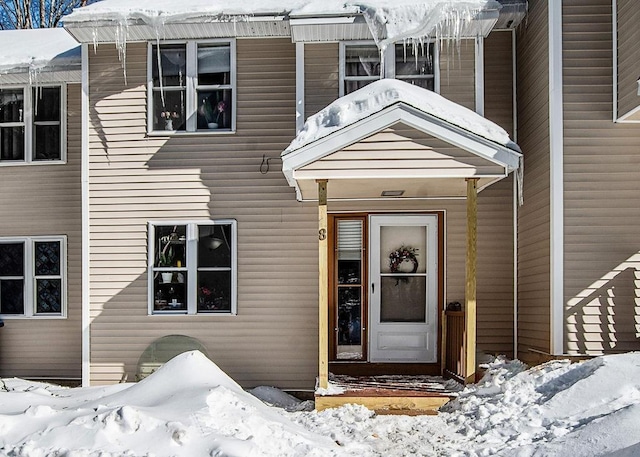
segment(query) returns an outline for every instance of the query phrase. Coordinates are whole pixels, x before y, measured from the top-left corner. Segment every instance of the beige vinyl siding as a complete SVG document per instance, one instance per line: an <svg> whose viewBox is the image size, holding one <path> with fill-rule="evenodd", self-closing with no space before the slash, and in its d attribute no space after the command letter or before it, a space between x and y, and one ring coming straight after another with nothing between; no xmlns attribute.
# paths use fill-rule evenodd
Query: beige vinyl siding
<svg viewBox="0 0 640 457"><path fill-rule="evenodd" d="M484 79L485 83L484 98L484 116L504 128L513 139L514 128L513 123L513 76L512 31L493 31L484 41Z"/></svg>
<svg viewBox="0 0 640 457"><path fill-rule="evenodd" d="M340 76L339 75L339 43L307 43L304 45L305 61L304 69L305 75L305 119L321 110L339 97Z"/></svg>
<svg viewBox="0 0 640 457"><path fill-rule="evenodd" d="M440 94L448 99L468 108L475 111L475 40L469 39L464 39L459 42L445 40L439 49L440 81Z"/></svg>
<svg viewBox="0 0 640 457"><path fill-rule="evenodd" d="M0 331L0 377L47 378L60 378L81 379L81 199L81 116L80 101L81 89L79 85L69 85L67 91L67 164L32 165L0 167L0 205L5 216L0 223L0 236L46 236L67 235L67 263L67 319L5 319L5 326Z"/></svg>
<svg viewBox="0 0 640 457"><path fill-rule="evenodd" d="M156 338L179 333L199 339L206 347L210 357L231 376L246 387L267 383L284 388L312 389L317 371L317 261L317 205L298 203L280 170L279 155L295 135L295 45L287 39L237 40L237 133L208 136L147 137L145 133L146 99L146 44L129 44L127 52L127 86L117 62L117 50L105 45L90 53L91 103L90 159L91 249L91 383L96 384L118 382L125 373L133 381L139 356ZM147 220L201 220L231 218L238 220L238 316L149 316L147 298ZM263 156L272 159L265 175L260 172Z"/></svg>
<svg viewBox="0 0 640 457"><path fill-rule="evenodd" d="M640 349L638 338L640 334L637 299L638 289L640 206L637 199L640 194L640 126L632 124L613 124L612 119L612 37L611 2L604 0L571 0L563 2L564 89L565 219L565 292L566 310L565 349L571 354L598 354Z"/></svg>
<svg viewBox="0 0 640 457"><path fill-rule="evenodd" d="M470 177L472 168L479 174L497 175L504 172L503 168L476 155L428 134L420 132L413 128L402 123L398 123L388 128L365 138L359 142L302 167L298 171L297 176L304 177L304 170L322 170L327 171L348 169L361 171L370 175L381 168L399 170L403 173L410 173L414 169L446 170L444 174L459 174L467 172ZM365 161L361 158L366 155L372 159Z"/></svg>
<svg viewBox="0 0 640 457"><path fill-rule="evenodd" d="M640 97L637 92L638 88L637 81L640 75L640 12L637 1L631 0L617 0L617 26L618 40L617 44L618 54L618 110L617 117L624 115L640 106Z"/></svg>
<svg viewBox="0 0 640 457"><path fill-rule="evenodd" d="M519 358L526 361L535 356L530 349L548 353L550 349L550 162L548 115L549 111L548 44L548 9L546 1L531 1L529 5L528 18L518 29L517 42L518 51L517 68L518 124L518 142L524 154L524 205L519 209L518 232L518 337Z"/></svg>

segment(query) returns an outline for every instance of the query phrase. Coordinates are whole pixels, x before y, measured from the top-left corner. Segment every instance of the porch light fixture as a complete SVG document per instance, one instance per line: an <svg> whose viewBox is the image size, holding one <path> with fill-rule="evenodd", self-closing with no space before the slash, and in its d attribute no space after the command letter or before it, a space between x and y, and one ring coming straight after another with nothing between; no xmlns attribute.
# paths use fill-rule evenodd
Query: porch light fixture
<svg viewBox="0 0 640 457"><path fill-rule="evenodd" d="M403 190L386 190L381 193L382 198L383 197L399 197L403 195L405 191Z"/></svg>

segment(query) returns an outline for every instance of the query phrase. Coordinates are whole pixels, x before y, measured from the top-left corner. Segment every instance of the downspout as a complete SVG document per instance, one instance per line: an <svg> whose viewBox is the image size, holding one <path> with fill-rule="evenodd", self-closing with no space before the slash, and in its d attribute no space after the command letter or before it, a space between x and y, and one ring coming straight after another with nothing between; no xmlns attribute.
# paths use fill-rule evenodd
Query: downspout
<svg viewBox="0 0 640 457"><path fill-rule="evenodd" d="M82 329L82 387L90 386L90 273L89 262L90 258L89 245L90 238L89 233L89 146L89 79L88 44L84 43L81 46L81 84L82 88L81 101L82 124L81 139L81 196L82 218L82 313L81 321Z"/></svg>
<svg viewBox="0 0 640 457"><path fill-rule="evenodd" d="M559 355L563 354L564 283L564 227L563 218L564 214L563 163L563 131L564 121L563 116L562 37L562 2L554 0L549 0L548 4L549 12L548 18L549 34L549 123L550 148L550 301L550 351L552 355Z"/></svg>
<svg viewBox="0 0 640 457"><path fill-rule="evenodd" d="M484 39L481 35L475 38L475 110L477 114L484 116L484 95L485 82L484 73Z"/></svg>
<svg viewBox="0 0 640 457"><path fill-rule="evenodd" d="M518 204L519 202L517 176L515 172L513 175L513 273L513 355L514 359L518 358ZM515 29L512 32L512 103L513 125L513 141L517 144L517 69L516 34Z"/></svg>
<svg viewBox="0 0 640 457"><path fill-rule="evenodd" d="M613 118L613 122L616 123L618 118L618 62L617 47L618 37L617 14L617 0L612 0L612 47L613 45L612 54L613 60L612 64L613 70L613 112L612 110Z"/></svg>
<svg viewBox="0 0 640 457"><path fill-rule="evenodd" d="M305 99L304 95L305 89L305 67L304 42L297 42L296 45L296 134L302 130L305 122Z"/></svg>

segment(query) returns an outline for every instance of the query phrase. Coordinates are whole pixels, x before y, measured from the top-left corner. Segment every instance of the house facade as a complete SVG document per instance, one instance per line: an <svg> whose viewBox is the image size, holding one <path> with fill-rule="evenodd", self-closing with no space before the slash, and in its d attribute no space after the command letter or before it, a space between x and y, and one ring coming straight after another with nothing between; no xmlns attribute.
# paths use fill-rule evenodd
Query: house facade
<svg viewBox="0 0 640 457"><path fill-rule="evenodd" d="M198 342L212 360L245 387L268 384L290 389L312 389L319 372L358 374L441 374L454 341L446 324L458 313L473 324L463 325L466 358L499 353L533 362L560 355L585 355L636 349L637 243L634 232L638 180L632 164L640 133L635 125L633 20L631 1L556 2L530 1L524 22L525 2L487 2L459 31L444 28L416 47L392 40L381 53L365 16L355 11L259 11L230 20L209 9L157 20L141 10L120 10L106 0L73 13L64 27L81 45L81 70L65 85L65 161L37 165L26 158L0 164L3 207L11 207L11 219L0 224L0 248L15 258L16 245L28 253L60 247L60 275L23 275L23 290L36 290L39 281L60 281L61 308L48 313L10 308L3 295L1 312L7 324L0 332L0 376L81 378L85 384L105 384L140 377L142 356L163 336ZM429 106L401 97L350 123L342 107L382 77L404 81L445 98ZM485 133L500 126L521 148ZM449 102L465 109L457 120L453 109L434 111ZM3 294L16 275L0 273ZM8 95L15 85L6 73L0 79ZM24 95L30 92L29 71L23 71ZM47 195L32 191L47 182ZM3 160L13 150L3 143ZM524 174L520 206L519 172ZM302 144L315 130L326 130ZM24 256L25 272L33 267Z"/></svg>

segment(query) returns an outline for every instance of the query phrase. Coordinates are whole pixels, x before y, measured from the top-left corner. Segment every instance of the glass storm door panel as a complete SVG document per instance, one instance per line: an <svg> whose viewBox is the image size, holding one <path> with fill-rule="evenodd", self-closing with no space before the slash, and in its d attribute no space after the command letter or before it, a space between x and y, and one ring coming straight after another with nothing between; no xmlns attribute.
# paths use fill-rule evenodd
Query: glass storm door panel
<svg viewBox="0 0 640 457"><path fill-rule="evenodd" d="M429 363L437 361L437 265L438 227L436 215L383 215L370 217L370 282L369 287L370 301L370 336L369 357L371 362L414 362Z"/></svg>
<svg viewBox="0 0 640 457"><path fill-rule="evenodd" d="M363 272L364 260L363 256L364 226L364 220L338 219L337 224L336 256L337 288L336 299L337 303L335 320L337 324L335 329L336 335L336 360L362 360L364 356L363 337Z"/></svg>

